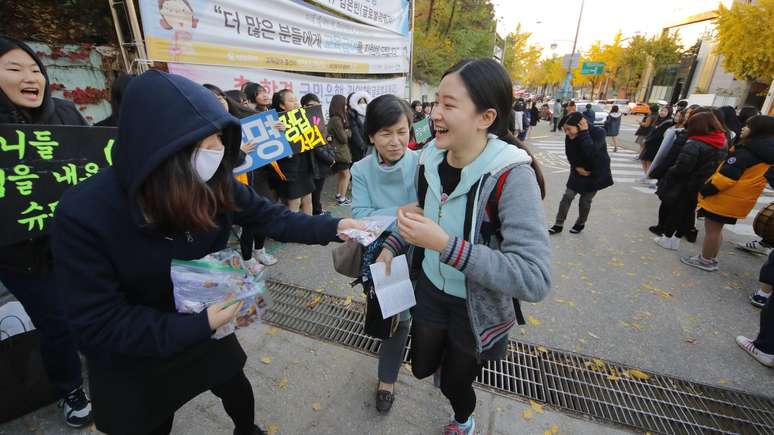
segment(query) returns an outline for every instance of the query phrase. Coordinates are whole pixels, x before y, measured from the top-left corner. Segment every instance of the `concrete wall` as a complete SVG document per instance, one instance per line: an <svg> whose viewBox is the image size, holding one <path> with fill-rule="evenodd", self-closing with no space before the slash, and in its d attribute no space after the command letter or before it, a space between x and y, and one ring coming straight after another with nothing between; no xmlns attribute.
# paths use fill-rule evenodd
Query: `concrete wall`
<svg viewBox="0 0 774 435"><path fill-rule="evenodd" d="M417 100L424 102L431 102L436 101L436 95L438 88L436 86L421 82L411 82L411 90L410 95L408 92L406 93L407 97L410 101Z"/></svg>
<svg viewBox="0 0 774 435"><path fill-rule="evenodd" d="M723 56L715 53L716 42L709 38L705 38L702 42L697 58L697 64L696 71L690 85L688 97L690 99L693 94L714 94L719 97L727 97L721 99L725 102L733 101L735 105L740 104L745 98L748 92L749 84L744 80L736 80L732 74L724 70L722 65L723 61Z"/></svg>

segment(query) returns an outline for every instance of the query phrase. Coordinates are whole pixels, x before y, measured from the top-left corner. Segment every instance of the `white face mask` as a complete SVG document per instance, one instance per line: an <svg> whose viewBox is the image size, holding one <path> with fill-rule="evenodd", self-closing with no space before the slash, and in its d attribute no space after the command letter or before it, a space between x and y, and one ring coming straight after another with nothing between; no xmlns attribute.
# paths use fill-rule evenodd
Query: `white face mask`
<svg viewBox="0 0 774 435"><path fill-rule="evenodd" d="M192 154L191 163L201 180L205 182L209 181L216 172L223 158L225 149L217 150L205 149L199 148Z"/></svg>

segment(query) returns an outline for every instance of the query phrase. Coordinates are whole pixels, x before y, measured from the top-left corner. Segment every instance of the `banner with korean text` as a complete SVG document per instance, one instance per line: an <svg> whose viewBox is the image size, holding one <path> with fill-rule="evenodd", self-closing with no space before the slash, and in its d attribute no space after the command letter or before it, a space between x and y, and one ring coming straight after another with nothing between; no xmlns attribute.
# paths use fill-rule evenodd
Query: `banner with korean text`
<svg viewBox="0 0 774 435"><path fill-rule="evenodd" d="M401 34L334 16L311 5L290 0L255 0L248 2L236 0L163 0L139 2L148 55L153 60L168 62L267 68L294 71L357 73L406 73L409 68L410 37Z"/></svg>
<svg viewBox="0 0 774 435"><path fill-rule="evenodd" d="M392 94L405 99L406 81L405 77L378 80L360 79L328 78L269 70L169 63L168 68L170 73L181 75L195 82L203 84L208 83L213 84L224 90L239 89L246 82L250 81L260 84L271 94L283 89L291 89L299 100L306 93L313 93L320 98L324 113L327 117L329 103L334 95L340 94L346 96L354 92L364 91L369 93L373 98L385 94Z"/></svg>
<svg viewBox="0 0 774 435"><path fill-rule="evenodd" d="M5 124L0 126L0 229L0 247L27 239L32 239L47 233L61 194L69 188L82 182L112 163L112 150L117 132L116 128L99 127Z"/></svg>
<svg viewBox="0 0 774 435"><path fill-rule="evenodd" d="M318 4L336 11L361 22L385 29L405 35L408 34L409 26L409 0L313 0ZM299 2L304 0L295 0Z"/></svg>

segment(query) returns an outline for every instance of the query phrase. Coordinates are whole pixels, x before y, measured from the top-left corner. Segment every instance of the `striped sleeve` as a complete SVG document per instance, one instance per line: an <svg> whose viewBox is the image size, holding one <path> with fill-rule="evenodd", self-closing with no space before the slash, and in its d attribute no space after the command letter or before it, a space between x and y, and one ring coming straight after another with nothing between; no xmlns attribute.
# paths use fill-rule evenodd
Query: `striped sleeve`
<svg viewBox="0 0 774 435"><path fill-rule="evenodd" d="M467 265L470 258L472 245L463 239L458 237L451 237L446 246L440 254L440 261L461 271L463 271Z"/></svg>
<svg viewBox="0 0 774 435"><path fill-rule="evenodd" d="M386 238L384 242L383 247L391 251L393 256L397 256L403 253L407 250L408 246L396 233L392 233Z"/></svg>

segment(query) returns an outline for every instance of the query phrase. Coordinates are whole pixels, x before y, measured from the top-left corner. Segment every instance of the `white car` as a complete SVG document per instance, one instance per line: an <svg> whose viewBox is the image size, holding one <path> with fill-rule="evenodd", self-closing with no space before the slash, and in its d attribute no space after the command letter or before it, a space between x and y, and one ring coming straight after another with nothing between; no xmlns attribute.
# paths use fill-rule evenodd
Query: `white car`
<svg viewBox="0 0 774 435"><path fill-rule="evenodd" d="M592 109L595 113L594 125L599 126L603 126L609 114L600 104L592 104ZM585 107L583 109L585 112Z"/></svg>

